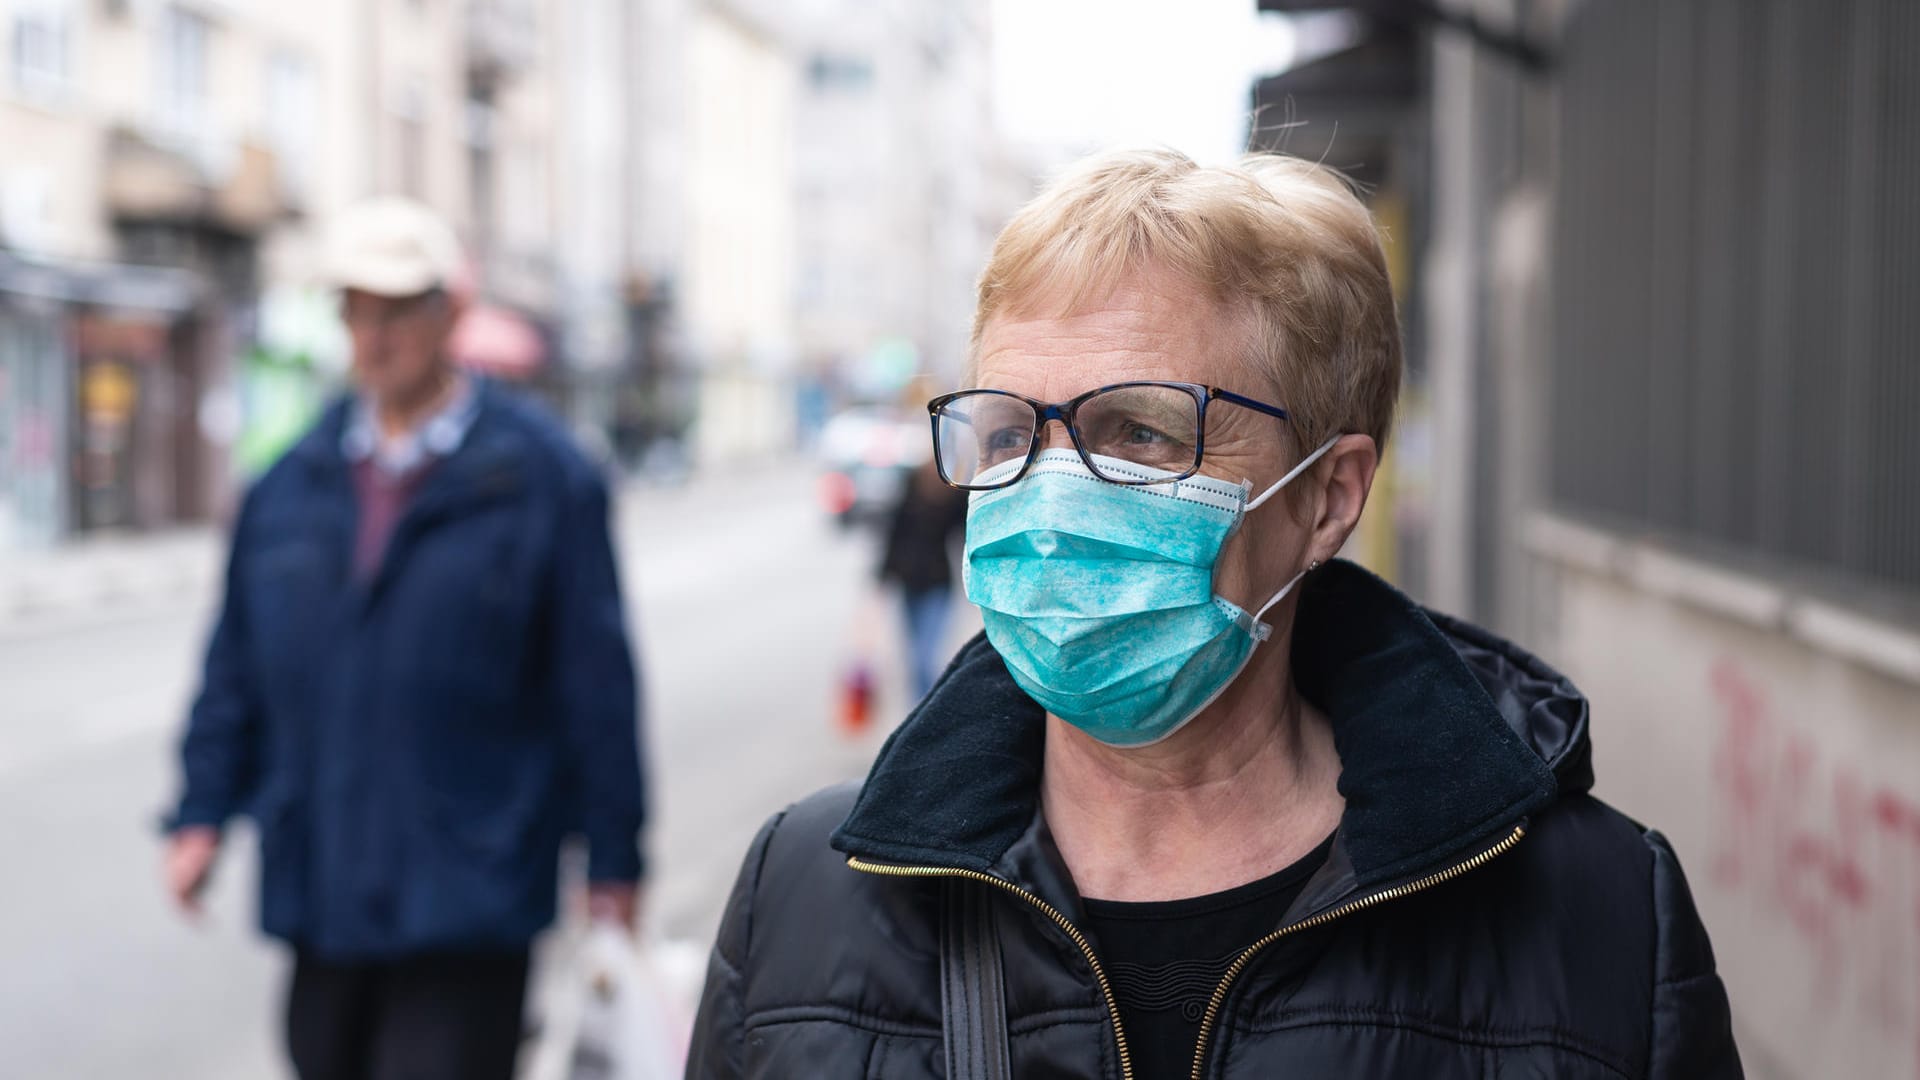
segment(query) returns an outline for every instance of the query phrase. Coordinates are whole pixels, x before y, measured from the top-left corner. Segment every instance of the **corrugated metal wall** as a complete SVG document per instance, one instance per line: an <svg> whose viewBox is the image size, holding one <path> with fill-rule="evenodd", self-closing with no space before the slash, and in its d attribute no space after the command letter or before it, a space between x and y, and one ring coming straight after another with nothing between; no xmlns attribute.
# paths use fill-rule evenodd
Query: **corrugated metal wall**
<svg viewBox="0 0 1920 1080"><path fill-rule="evenodd" d="M1587 0L1568 25L1559 82L1561 146L1556 182L1555 343L1552 368L1551 495L1558 508L1829 579L1841 586L1920 600L1920 2L1892 0Z"/></svg>

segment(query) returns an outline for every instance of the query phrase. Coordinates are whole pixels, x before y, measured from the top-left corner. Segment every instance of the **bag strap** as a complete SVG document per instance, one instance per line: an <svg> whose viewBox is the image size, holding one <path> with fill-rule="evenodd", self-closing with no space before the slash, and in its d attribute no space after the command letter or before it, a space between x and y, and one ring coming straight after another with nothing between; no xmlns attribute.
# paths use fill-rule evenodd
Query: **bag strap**
<svg viewBox="0 0 1920 1080"><path fill-rule="evenodd" d="M1012 1080L1008 1043L1002 954L991 898L971 882L953 879L942 885L941 965L943 1022L948 1080Z"/></svg>

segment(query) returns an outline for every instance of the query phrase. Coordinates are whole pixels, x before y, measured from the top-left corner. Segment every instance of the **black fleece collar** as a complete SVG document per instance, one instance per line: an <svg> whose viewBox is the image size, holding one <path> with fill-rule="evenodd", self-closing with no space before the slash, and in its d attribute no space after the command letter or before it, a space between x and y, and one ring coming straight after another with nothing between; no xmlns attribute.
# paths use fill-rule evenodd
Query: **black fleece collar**
<svg viewBox="0 0 1920 1080"><path fill-rule="evenodd" d="M1528 654L1476 628L1428 613L1397 590L1354 564L1335 560L1303 581L1293 638L1294 677L1303 695L1330 716L1343 771L1338 785L1347 802L1339 839L1359 884L1366 885L1437 869L1492 843L1563 792L1590 786L1585 702L1567 681ZM844 853L890 862L992 871L1036 820L1045 726L1045 712L1019 689L984 635L966 645L928 696L883 746L850 816L831 840Z"/></svg>

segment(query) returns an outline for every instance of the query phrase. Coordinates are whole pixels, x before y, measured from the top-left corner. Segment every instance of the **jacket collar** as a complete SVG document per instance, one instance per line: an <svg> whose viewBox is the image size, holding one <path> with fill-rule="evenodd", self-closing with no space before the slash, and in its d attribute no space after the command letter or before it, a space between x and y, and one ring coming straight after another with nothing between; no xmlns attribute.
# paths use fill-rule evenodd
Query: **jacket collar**
<svg viewBox="0 0 1920 1080"><path fill-rule="evenodd" d="M1339 785L1347 805L1328 870L1351 885L1368 886L1434 872L1486 848L1557 796L1590 787L1586 702L1571 684L1538 660L1478 628L1426 612L1403 594L1354 564L1336 560L1304 580L1294 633L1294 677L1302 693L1330 716L1342 765ZM929 695L884 745L849 817L831 840L845 854L896 863L966 868L1041 885L1047 895L1071 897L1038 811L1045 712L1018 688L984 635L967 644Z"/></svg>
<svg viewBox="0 0 1920 1080"><path fill-rule="evenodd" d="M399 525L383 569L398 561L392 555L404 548L409 535L437 521L521 492L529 485L530 438L511 403L490 380L475 378L472 383L471 417L459 444L427 474L417 495ZM288 453L288 465L302 471L309 490L331 498L340 528L336 541L346 545L351 537L352 496L348 461L342 441L351 420L354 401L343 397L328 408L311 431Z"/></svg>
<svg viewBox="0 0 1920 1080"><path fill-rule="evenodd" d="M340 445L342 454L352 463L371 461L375 467L392 476L400 476L414 471L429 461L448 458L463 442L478 413L479 399L471 377L456 372L451 393L438 409L412 430L393 440L383 440L378 427L374 403L365 396L354 398L349 405Z"/></svg>
<svg viewBox="0 0 1920 1080"><path fill-rule="evenodd" d="M469 377L468 390L454 403L455 409L435 417L430 423L440 428L438 436L444 448L442 467L435 469L428 486L459 487L500 470L501 466L521 456L526 449L524 436L510 420L501 390L489 379ZM342 396L328 407L311 430L289 452L289 457L313 473L331 473L343 478L356 448L360 404L353 396Z"/></svg>

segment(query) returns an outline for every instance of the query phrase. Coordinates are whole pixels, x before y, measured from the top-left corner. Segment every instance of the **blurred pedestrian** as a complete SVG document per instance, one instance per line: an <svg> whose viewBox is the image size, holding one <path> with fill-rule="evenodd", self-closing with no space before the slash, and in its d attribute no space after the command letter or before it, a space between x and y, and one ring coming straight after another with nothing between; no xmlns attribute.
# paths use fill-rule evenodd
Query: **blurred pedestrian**
<svg viewBox="0 0 1920 1080"><path fill-rule="evenodd" d="M1010 221L980 279L969 389L932 402L942 476L969 491L965 584L986 625L882 750L862 789L833 788L774 816L751 847L718 936L688 1070L698 1080L767 1076L1008 1077L1739 1077L1726 994L1674 852L1662 837L1593 798L1588 704L1567 680L1520 647L1420 605L1337 554L1357 527L1391 422L1402 364L1387 264L1368 212L1340 179L1311 162L1269 155L1214 168L1162 151L1109 155L1072 170Z"/></svg>
<svg viewBox="0 0 1920 1080"><path fill-rule="evenodd" d="M294 957L286 1020L289 1051L300 1080L508 1080L514 1073L532 938L555 917L558 853L567 834L583 834L588 846L588 907L594 918L631 926L636 917L644 804L634 671L610 541L604 482L549 417L494 385L460 373L445 348L461 309L458 245L449 227L423 206L385 198L354 207L339 220L330 258L352 344L356 387L248 492L234 530L224 596L182 746L183 792L172 820L166 883L181 907L194 911L229 819L244 812L256 822L261 846L260 918L266 932L291 944Z"/></svg>
<svg viewBox="0 0 1920 1080"><path fill-rule="evenodd" d="M932 459L912 470L888 521L879 576L883 583L898 589L908 649L908 674L913 701L919 701L928 692L948 657L944 648L953 602L953 544L965 528L966 495L944 483Z"/></svg>

